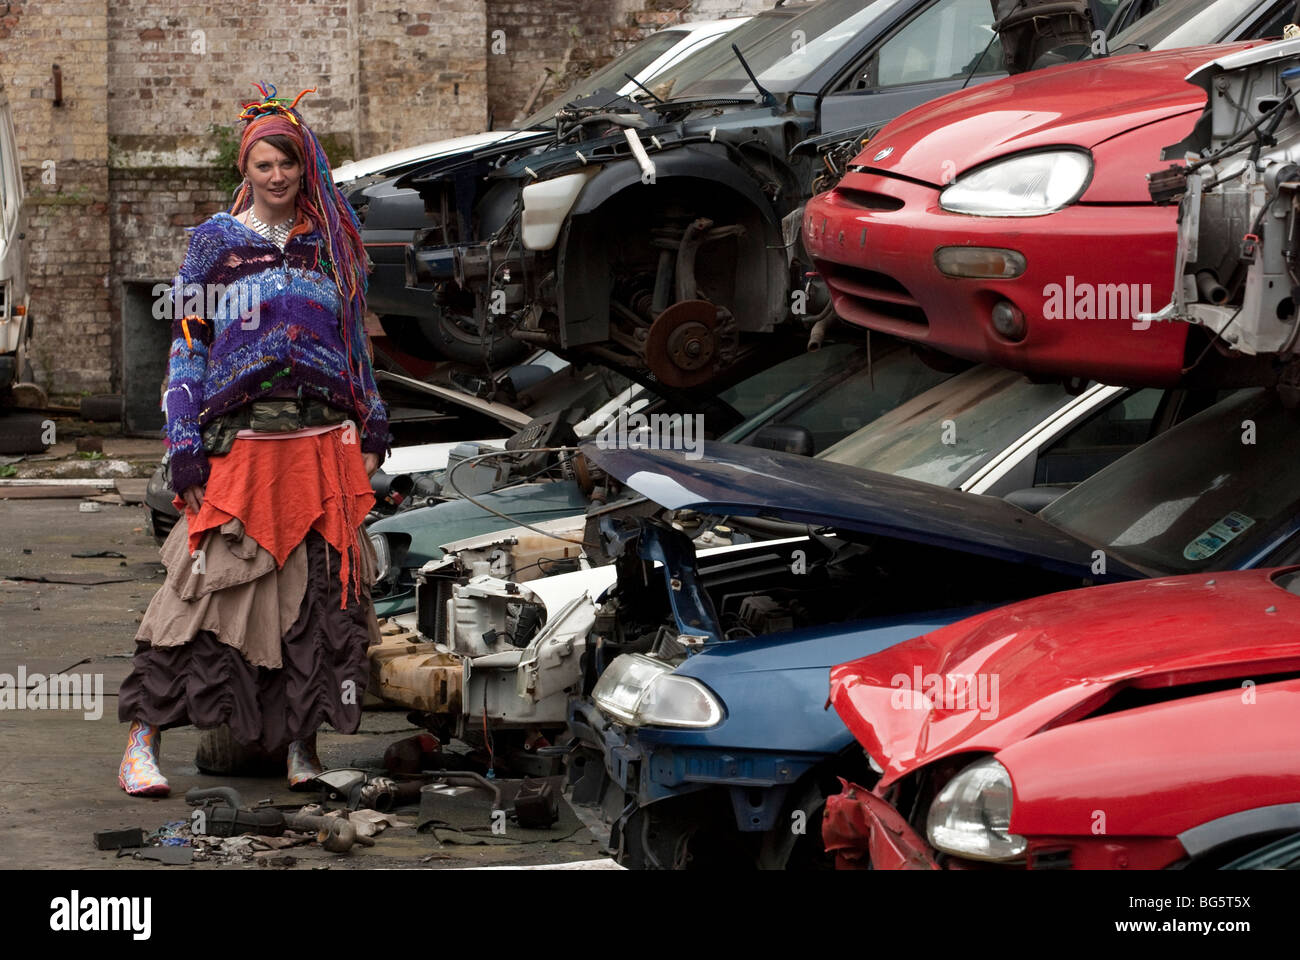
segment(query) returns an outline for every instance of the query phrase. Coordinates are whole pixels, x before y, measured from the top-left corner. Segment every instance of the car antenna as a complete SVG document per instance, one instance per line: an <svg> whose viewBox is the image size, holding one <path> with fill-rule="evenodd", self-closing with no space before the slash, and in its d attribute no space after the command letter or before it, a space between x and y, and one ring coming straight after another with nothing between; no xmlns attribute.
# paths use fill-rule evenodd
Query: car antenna
<svg viewBox="0 0 1300 960"><path fill-rule="evenodd" d="M741 52L737 44L733 42L731 48L735 54L746 73L758 92L762 94L762 101L764 105L773 107L777 106L777 102L772 93L764 88L760 83Z"/></svg>
<svg viewBox="0 0 1300 960"><path fill-rule="evenodd" d="M625 71L624 76L630 81L656 101L661 104L665 102L662 98L658 96L651 90L629 73Z"/></svg>

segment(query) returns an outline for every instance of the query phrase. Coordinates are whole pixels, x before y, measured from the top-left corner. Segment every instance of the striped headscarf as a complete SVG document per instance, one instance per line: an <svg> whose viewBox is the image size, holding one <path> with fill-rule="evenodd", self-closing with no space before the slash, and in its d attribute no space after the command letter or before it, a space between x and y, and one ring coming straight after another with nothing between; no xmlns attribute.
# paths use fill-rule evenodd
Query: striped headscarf
<svg viewBox="0 0 1300 960"><path fill-rule="evenodd" d="M356 380L361 381L361 370L368 357L364 328L365 298L368 284L366 255L360 237L361 226L353 209L335 186L326 154L317 138L296 110L299 100L316 88L301 91L293 101L277 97L275 85L268 83L255 83L263 100L246 102L238 119L245 123L238 154L238 163L241 173L245 170L250 149L259 140L269 136L282 135L289 137L296 147L303 170L303 179L295 199L296 215L289 237L319 229L324 238L329 258L321 271L334 276L342 303L340 321L342 338L347 348L349 367ZM230 211L234 215L252 207L252 192L246 179L238 191Z"/></svg>

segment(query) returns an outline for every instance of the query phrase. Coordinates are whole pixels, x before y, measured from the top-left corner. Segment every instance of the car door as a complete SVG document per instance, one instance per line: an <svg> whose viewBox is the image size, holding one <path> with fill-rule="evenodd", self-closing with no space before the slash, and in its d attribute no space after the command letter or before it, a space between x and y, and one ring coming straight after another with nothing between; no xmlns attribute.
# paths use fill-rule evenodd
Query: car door
<svg viewBox="0 0 1300 960"><path fill-rule="evenodd" d="M1002 63L1001 46L993 29L994 17L990 0L936 0L919 8L867 51L820 102L819 129L823 132L869 126L888 121L914 107L960 88L1006 75Z"/></svg>

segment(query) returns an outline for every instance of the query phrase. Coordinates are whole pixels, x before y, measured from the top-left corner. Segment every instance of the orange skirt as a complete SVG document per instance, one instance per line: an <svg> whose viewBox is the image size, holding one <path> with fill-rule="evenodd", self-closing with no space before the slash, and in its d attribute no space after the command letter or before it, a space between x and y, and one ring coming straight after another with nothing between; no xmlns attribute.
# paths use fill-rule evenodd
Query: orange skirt
<svg viewBox="0 0 1300 960"><path fill-rule="evenodd" d="M274 557L278 568L283 566L291 551L314 529L341 554L340 579L343 585L341 608L346 606L349 594L360 599L356 532L375 501L358 442L344 442L344 430L336 429L314 435L275 439L237 438L228 454L211 458L211 470L198 516L187 513L190 555L194 555L205 532L238 517L247 535Z"/></svg>

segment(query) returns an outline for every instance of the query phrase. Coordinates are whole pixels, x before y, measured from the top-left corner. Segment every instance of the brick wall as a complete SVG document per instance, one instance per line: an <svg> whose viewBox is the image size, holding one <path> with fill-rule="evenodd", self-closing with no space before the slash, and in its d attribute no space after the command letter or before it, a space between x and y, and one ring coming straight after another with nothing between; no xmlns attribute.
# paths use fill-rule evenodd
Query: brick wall
<svg viewBox="0 0 1300 960"><path fill-rule="evenodd" d="M18 134L24 181L32 206L29 230L32 254L29 270L31 304L37 331L30 354L39 382L57 385L61 393L107 390L112 379L110 361L112 325L109 301L110 236L106 213L109 195L107 169L107 0L62 0L58 4L29 1L5 4L0 21L4 79ZM62 72L62 103L56 107L52 66L57 63Z"/></svg>
<svg viewBox="0 0 1300 960"><path fill-rule="evenodd" d="M360 156L364 157L394 149L484 130L487 124L486 21L484 0L441 0L419 3L403 3L392 0L361 0L359 62Z"/></svg>

